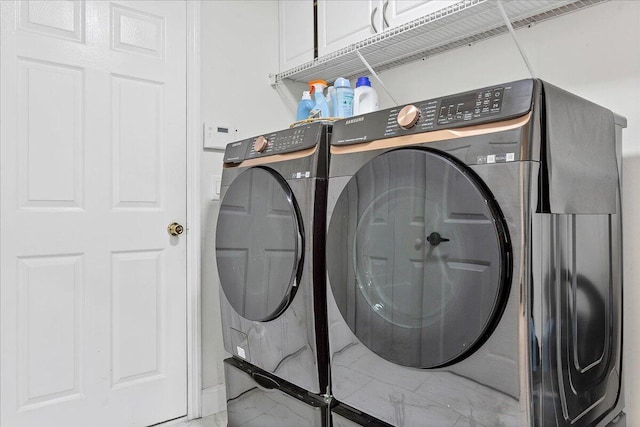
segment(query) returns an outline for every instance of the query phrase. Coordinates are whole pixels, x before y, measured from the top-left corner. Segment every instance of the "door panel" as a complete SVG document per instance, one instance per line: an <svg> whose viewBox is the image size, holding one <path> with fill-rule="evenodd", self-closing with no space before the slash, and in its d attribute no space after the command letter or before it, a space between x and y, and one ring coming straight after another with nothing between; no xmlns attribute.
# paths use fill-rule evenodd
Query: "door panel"
<svg viewBox="0 0 640 427"><path fill-rule="evenodd" d="M83 359L82 347L84 332L84 327L81 321L83 313L83 297L85 285L83 278L84 256L75 255L25 257L18 258L18 310L19 314L18 325L18 399L21 407L28 408L47 402L81 398L84 376L82 371Z"/></svg>
<svg viewBox="0 0 640 427"><path fill-rule="evenodd" d="M281 0L278 2L279 22L279 56L280 72L284 71L310 61L314 60L314 5L312 0L299 0L295 1Z"/></svg>
<svg viewBox="0 0 640 427"><path fill-rule="evenodd" d="M319 0L318 5L318 56L325 55L372 36L378 32L382 32L382 2L378 0Z"/></svg>
<svg viewBox="0 0 640 427"><path fill-rule="evenodd" d="M303 251L299 215L291 190L286 182L273 172L262 168L251 168L240 174L225 192L221 205L216 236L216 257L222 288L229 302L235 311L246 319L260 321L272 320L282 312L291 300L296 289L296 282Z"/></svg>
<svg viewBox="0 0 640 427"><path fill-rule="evenodd" d="M186 415L186 240L167 235L166 226L175 220L184 224L186 213L186 80L186 11L185 2L161 1L126 2L38 1L24 2L2 1L0 76L1 104L0 152L1 302L2 323L1 425L148 425Z"/></svg>
<svg viewBox="0 0 640 427"><path fill-rule="evenodd" d="M19 25L20 29L37 32L80 42L84 42L84 33L85 7L84 2L78 1L24 1L19 3Z"/></svg>
<svg viewBox="0 0 640 427"><path fill-rule="evenodd" d="M162 125L164 105L164 85L159 82L151 82L136 78L111 75L112 92L113 143L113 198L114 208L136 210L162 208L162 178L165 174L160 160L163 154L164 131Z"/></svg>
<svg viewBox="0 0 640 427"><path fill-rule="evenodd" d="M18 61L18 105L19 175L20 209L84 209L84 160L82 156L84 144L83 132L84 122L82 113L84 93L84 72L82 68L31 59L21 58ZM42 170L47 170L49 174L42 174ZM55 105L55 114L50 108ZM59 143L51 144L52 139Z"/></svg>
<svg viewBox="0 0 640 427"><path fill-rule="evenodd" d="M165 321L163 313L166 302L166 290L162 271L166 268L163 251L126 251L112 254L112 340L113 346L112 369L112 383L117 387L125 386L135 381L165 374L164 357L165 348L164 337Z"/></svg>
<svg viewBox="0 0 640 427"><path fill-rule="evenodd" d="M617 215L558 215L551 216L553 234L546 252L553 261L553 267L547 275L544 289L548 289L545 304L547 315L543 344L543 373L551 376L551 383L558 391L559 402L545 401L545 417L564 419L565 423L590 423L609 410L616 404L620 387L618 342L620 323L620 280L615 271L620 268L619 249L619 224Z"/></svg>
<svg viewBox="0 0 640 427"><path fill-rule="evenodd" d="M388 4L385 9L385 18L390 28L396 27L411 21L438 11L459 2L456 0L387 0Z"/></svg>
<svg viewBox="0 0 640 427"><path fill-rule="evenodd" d="M330 221L327 240L327 262L330 284L340 311L355 335L367 346L383 358L402 365L425 368L441 366L463 357L477 347L502 313L510 276L509 244L504 221L495 202L476 177L462 166L436 152L408 149L385 153L361 168L349 182L339 197ZM349 264L353 264L355 283L349 277Z"/></svg>

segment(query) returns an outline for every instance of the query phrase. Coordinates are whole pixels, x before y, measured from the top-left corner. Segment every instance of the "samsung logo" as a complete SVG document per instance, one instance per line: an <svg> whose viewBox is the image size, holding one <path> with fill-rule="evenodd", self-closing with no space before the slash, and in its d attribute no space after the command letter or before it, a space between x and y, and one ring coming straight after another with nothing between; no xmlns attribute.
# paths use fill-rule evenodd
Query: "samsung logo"
<svg viewBox="0 0 640 427"><path fill-rule="evenodd" d="M232 144L231 147L236 147L242 144L242 142L239 142Z"/></svg>
<svg viewBox="0 0 640 427"><path fill-rule="evenodd" d="M345 122L346 125L348 125L364 121L365 118L364 117L360 117L358 118L350 119Z"/></svg>

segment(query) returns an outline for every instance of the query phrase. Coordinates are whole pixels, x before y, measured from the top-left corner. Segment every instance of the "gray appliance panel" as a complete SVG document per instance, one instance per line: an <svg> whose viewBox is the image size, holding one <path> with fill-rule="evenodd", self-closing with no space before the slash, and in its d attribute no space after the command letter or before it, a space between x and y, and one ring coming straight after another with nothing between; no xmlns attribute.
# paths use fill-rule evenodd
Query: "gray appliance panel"
<svg viewBox="0 0 640 427"><path fill-rule="evenodd" d="M362 425L344 417L338 414L332 413L331 416L332 422L332 426L335 427L361 427Z"/></svg>
<svg viewBox="0 0 640 427"><path fill-rule="evenodd" d="M360 341L381 357L402 365L421 368L431 368L453 363L475 349L491 331L502 312L511 274L511 248L502 216L491 195L469 169L438 152L411 148L391 151L379 156L361 168L351 179L336 202L327 234L327 268L334 298L341 312ZM373 311L367 316L363 315L366 310ZM354 310L360 314L351 317Z"/></svg>
<svg viewBox="0 0 640 427"><path fill-rule="evenodd" d="M503 212L513 244L513 278L510 295L503 315L493 334L479 350L464 360L442 369L423 370L399 366L378 356L357 339L349 327L349 317L371 316L372 311L357 309L367 300L352 292L353 309L345 320L329 287L328 305L333 393L338 400L396 426L422 425L427 419L430 425L606 425L617 417L624 407L621 352L622 290L621 224L619 215L568 215L535 213L539 200L540 162L514 162L501 164L470 166L490 189ZM332 218L339 195L349 182L350 175L331 177L329 189L328 220ZM342 158L333 165L346 167L349 156L334 156ZM362 319L358 324L375 323L375 319ZM346 274L356 278L352 266ZM374 158L380 152L365 154ZM620 212L618 198L616 211Z"/></svg>
<svg viewBox="0 0 640 427"><path fill-rule="evenodd" d="M528 260L522 257L524 245L529 241L529 229L524 225L531 212L528 195L532 178L537 178L538 164L534 162L516 162L500 164L474 166L473 170L491 189L503 213L513 245L513 276L510 292L501 318L493 333L479 349L463 360L445 368L424 370L400 366L379 357L358 340L343 317L328 286L328 311L331 358L332 392L336 399L395 426L437 425L450 426L470 424L515 426L528 425L530 414L526 403L530 396L525 365L521 367L521 362L528 351L528 340L519 339L519 331L528 329L527 313L529 309L523 302L528 293L529 277ZM330 179L328 210L329 221L334 214L337 196L347 184L349 176ZM350 317L365 316L357 325L375 324L378 316L370 310L358 310L358 291L353 287ZM376 334L373 327L369 333Z"/></svg>
<svg viewBox="0 0 640 427"><path fill-rule="evenodd" d="M468 165L486 164L488 156L493 156L493 163L506 163L521 160L527 147L531 132L531 125L526 125L512 130L485 134L471 137L466 137L413 145L412 147L419 146L436 149L442 151ZM333 156L330 163L330 177L353 175L364 165L388 149L362 151L344 155Z"/></svg>
<svg viewBox="0 0 640 427"><path fill-rule="evenodd" d="M534 90L534 80L527 79L453 95L417 102L413 105L419 109L420 115L416 124L408 129L401 128L397 122L398 113L405 106L400 106L338 121L334 124L331 145L349 145L362 143L374 140L420 133L475 125L509 119L523 115L531 110Z"/></svg>
<svg viewBox="0 0 640 427"><path fill-rule="evenodd" d="M546 423L553 422L559 425L583 425L604 424L607 415L614 416L625 406L622 391L622 312L622 262L621 227L619 215L581 215L539 214L534 217L533 247L534 255L534 280L539 283L534 288L534 314L535 324L533 384L534 393L540 396L537 418Z"/></svg>
<svg viewBox="0 0 640 427"><path fill-rule="evenodd" d="M224 347L226 351L295 385L316 393L328 393L328 361L326 338L326 319L318 316L326 310L325 305L326 294L324 272L324 254L323 250L328 150L328 134L331 126L313 124L267 134L271 149L263 153L251 153L250 145L252 138L227 145L222 178L221 197L223 201L232 184L248 170L261 169L281 178L291 190L287 201L266 201L275 208L276 213L289 210L288 215L275 215L277 222L283 218L292 217L291 208L297 210L299 222L295 228L303 233L299 241L293 230L289 235L289 250L294 244L302 250L294 258L300 257L296 279L292 284L285 280L291 289L286 308L269 321L250 320L234 309L221 286L220 297ZM264 224L263 219L255 219L263 225L250 233L237 225L233 231L248 247L252 240L263 242L258 246L265 247L264 242L274 232L268 224ZM250 157L253 167L237 163ZM292 157L275 157L271 154L292 153ZM296 157L299 150L309 150L304 157ZM292 268L283 269L278 274L292 274ZM229 231L219 224L218 228L223 234ZM264 253L256 257L265 264ZM233 236L227 236L227 241L233 241Z"/></svg>
<svg viewBox="0 0 640 427"><path fill-rule="evenodd" d="M319 123L311 123L311 124L264 134L264 135L233 142L228 144L224 152L223 162L230 165L242 163L245 160L263 158L274 155L290 153L307 149L317 146L324 147L324 140L326 136L327 126ZM254 142L261 137L266 138L266 147L263 152L254 151ZM322 177L325 172L321 168L313 171L313 177L315 177L317 171Z"/></svg>
<svg viewBox="0 0 640 427"><path fill-rule="evenodd" d="M541 155L544 167L543 179L546 183L547 193L544 198L543 212L562 214L605 214L616 213L616 194L619 174L616 159L616 147L615 122L613 113L609 110L563 90L543 81L546 134Z"/></svg>
<svg viewBox="0 0 640 427"><path fill-rule="evenodd" d="M318 398L314 398L304 391L291 386L280 380L251 367L232 359L226 359L224 363L224 367L226 383L228 427L326 427L328 418L328 405Z"/></svg>
<svg viewBox="0 0 640 427"><path fill-rule="evenodd" d="M287 181L297 205L303 221L302 225L304 245L303 261L296 293L287 308L276 318L267 322L253 321L245 318L234 310L221 286L220 295L224 345L226 351L262 369L314 393L325 393L321 388L320 373L327 370L326 366L320 366L316 337L317 327L314 320L314 286L323 286L324 281L316 279L314 284L314 249L315 238L312 225L316 214L315 205L316 189L320 180L310 179L291 179ZM240 176L242 170L230 169L224 170L228 179ZM227 193L228 185L221 189L221 198ZM259 231L252 239L260 239L264 237ZM264 229L264 233L271 232Z"/></svg>
<svg viewBox="0 0 640 427"><path fill-rule="evenodd" d="M358 411L334 400L331 406L331 427L392 427L391 425L364 413Z"/></svg>
<svg viewBox="0 0 640 427"><path fill-rule="evenodd" d="M227 190L221 202L216 235L216 257L222 290L235 311L248 320L267 321L276 318L288 305L295 293L299 265L303 251L302 229L296 206L289 187L284 180L267 169L255 167L244 171Z"/></svg>
<svg viewBox="0 0 640 427"><path fill-rule="evenodd" d="M613 114L610 110L558 88L544 81L528 79L420 102L413 104L421 113L416 124L408 129L401 128L396 122L401 106L339 121L334 126L331 144L337 146L355 145L377 140L420 134L446 129L499 122L531 112L531 140L519 140L518 149L504 153L487 151L485 155L504 161L506 153L515 159L542 161L541 169L538 212L565 214L610 214L616 212L615 194L619 172L616 163L616 124L625 128L626 120ZM478 155L477 159L462 159L466 164L487 162L487 156ZM481 152L486 151L486 145L479 142L470 149Z"/></svg>

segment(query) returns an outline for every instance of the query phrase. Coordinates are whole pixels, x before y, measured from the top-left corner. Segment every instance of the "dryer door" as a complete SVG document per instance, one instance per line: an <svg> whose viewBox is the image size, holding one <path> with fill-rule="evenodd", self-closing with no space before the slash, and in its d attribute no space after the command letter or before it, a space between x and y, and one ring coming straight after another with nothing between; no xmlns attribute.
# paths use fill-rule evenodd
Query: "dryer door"
<svg viewBox="0 0 640 427"><path fill-rule="evenodd" d="M327 267L331 290L340 312L354 334L369 348L383 358L401 365L423 368L446 366L471 354L490 334L503 310L511 274L511 253L506 224L494 199L479 178L466 166L440 152L417 149L401 149L382 154L361 168L350 180L339 196L330 219L327 238Z"/></svg>
<svg viewBox="0 0 640 427"><path fill-rule="evenodd" d="M282 177L267 168L254 167L240 174L228 188L221 203L216 232L216 252L217 266L222 288L227 299L235 311L244 318L257 321L266 321L274 319L282 313L293 299L302 262L303 246L303 235L297 206L290 187Z"/></svg>

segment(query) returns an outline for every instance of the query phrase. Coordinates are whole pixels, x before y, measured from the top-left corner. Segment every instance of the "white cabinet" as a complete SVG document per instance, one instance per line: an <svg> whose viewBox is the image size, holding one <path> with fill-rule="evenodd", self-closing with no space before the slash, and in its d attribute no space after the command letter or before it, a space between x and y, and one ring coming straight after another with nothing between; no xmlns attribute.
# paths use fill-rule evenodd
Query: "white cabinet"
<svg viewBox="0 0 640 427"><path fill-rule="evenodd" d="M322 56L372 36L382 31L382 1L378 0L318 0L318 57Z"/></svg>
<svg viewBox="0 0 640 427"><path fill-rule="evenodd" d="M385 29L399 26L416 19L425 16L454 4L460 0L387 0L383 6L383 16Z"/></svg>
<svg viewBox="0 0 640 427"><path fill-rule="evenodd" d="M279 57L280 71L289 69L310 61L314 60L314 35L313 0L281 0L278 2L279 24Z"/></svg>
<svg viewBox="0 0 640 427"><path fill-rule="evenodd" d="M360 54L374 70L382 71L420 58L429 57L464 45L472 37L476 42L506 31L505 24L493 1L476 0L314 0L317 4L317 16L318 60L303 67L291 68L271 76L274 84L285 79L300 82L321 78L331 82L338 77L352 77L367 74L369 70L360 59ZM581 0L548 0L522 1L510 0L503 3L506 14L519 22L537 23L591 6L593 2Z"/></svg>
<svg viewBox="0 0 640 427"><path fill-rule="evenodd" d="M318 0L318 56L323 56L392 28L396 27L439 10L455 3L460 0Z"/></svg>

